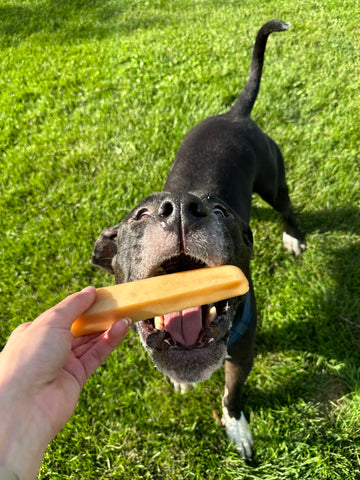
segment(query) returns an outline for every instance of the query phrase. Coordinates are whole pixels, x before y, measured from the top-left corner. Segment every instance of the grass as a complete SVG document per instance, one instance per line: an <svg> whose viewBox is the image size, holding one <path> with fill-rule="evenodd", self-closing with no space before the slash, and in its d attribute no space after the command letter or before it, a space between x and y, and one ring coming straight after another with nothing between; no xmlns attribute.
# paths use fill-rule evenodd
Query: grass
<svg viewBox="0 0 360 480"><path fill-rule="evenodd" d="M185 397L172 392L169 382L155 370L132 332L89 382L83 392L76 414L48 449L39 478L120 479L360 479L360 321L359 177L360 69L359 11L356 0L296 3L286 0L232 2L228 0L156 1L101 0L0 0L0 189L0 261L1 283L0 340L3 344L11 330L21 322L29 320L70 293L88 284L99 286L112 283L112 277L88 265L93 245L101 229L117 222L145 195L161 189L181 138L197 121L231 106L247 77L253 40L260 25L273 17L292 23L292 29L269 39L261 91L252 116L281 146L286 162L290 189L302 229L307 233L308 249L297 261L282 250L279 217L255 196L251 226L256 237L252 265L259 310L259 321L255 365L247 384L247 406L256 442L256 454L247 464L241 460L212 415L221 415L222 370Z"/></svg>

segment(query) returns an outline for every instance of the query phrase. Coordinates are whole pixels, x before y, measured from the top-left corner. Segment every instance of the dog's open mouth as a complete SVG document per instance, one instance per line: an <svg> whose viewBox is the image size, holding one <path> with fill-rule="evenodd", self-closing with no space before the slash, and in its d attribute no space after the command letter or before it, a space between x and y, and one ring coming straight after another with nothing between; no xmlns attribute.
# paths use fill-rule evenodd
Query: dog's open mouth
<svg viewBox="0 0 360 480"><path fill-rule="evenodd" d="M218 328L228 310L228 301L220 301L220 302L189 308L179 312L175 312L151 319L141 323L141 329L147 338L147 345L153 348L191 349L204 347L215 341L224 338L223 329L220 327L221 335ZM186 255L182 254L164 262L153 270L153 276L203 268L208 266L204 262Z"/></svg>
<svg viewBox="0 0 360 480"><path fill-rule="evenodd" d="M167 334L164 341L168 346L178 348L186 349L196 348L207 345L214 341L214 337L207 335L208 331L208 327L213 326L214 327L219 319L217 312L218 307L214 304L191 308L181 311L154 318L154 328L159 331L165 331Z"/></svg>

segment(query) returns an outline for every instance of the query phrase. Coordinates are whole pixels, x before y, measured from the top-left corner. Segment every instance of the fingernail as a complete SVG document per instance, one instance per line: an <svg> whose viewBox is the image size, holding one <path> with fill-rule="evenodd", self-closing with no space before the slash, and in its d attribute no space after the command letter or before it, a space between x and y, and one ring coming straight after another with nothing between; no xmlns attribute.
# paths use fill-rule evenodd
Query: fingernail
<svg viewBox="0 0 360 480"><path fill-rule="evenodd" d="M93 289L95 287L89 286L88 286L84 288L80 291L82 292L89 291Z"/></svg>
<svg viewBox="0 0 360 480"><path fill-rule="evenodd" d="M132 320L129 318L125 318L121 319L125 324L128 328L132 323Z"/></svg>

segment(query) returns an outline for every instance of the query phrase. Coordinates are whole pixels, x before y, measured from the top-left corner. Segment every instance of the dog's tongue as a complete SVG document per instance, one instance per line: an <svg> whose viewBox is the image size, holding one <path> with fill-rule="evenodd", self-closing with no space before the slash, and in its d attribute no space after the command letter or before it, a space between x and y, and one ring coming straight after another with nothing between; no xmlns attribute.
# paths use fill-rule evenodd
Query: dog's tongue
<svg viewBox="0 0 360 480"><path fill-rule="evenodd" d="M195 344L199 336L202 329L202 314L201 307L194 307L182 311L164 315L164 326L165 328L176 342L188 347Z"/></svg>

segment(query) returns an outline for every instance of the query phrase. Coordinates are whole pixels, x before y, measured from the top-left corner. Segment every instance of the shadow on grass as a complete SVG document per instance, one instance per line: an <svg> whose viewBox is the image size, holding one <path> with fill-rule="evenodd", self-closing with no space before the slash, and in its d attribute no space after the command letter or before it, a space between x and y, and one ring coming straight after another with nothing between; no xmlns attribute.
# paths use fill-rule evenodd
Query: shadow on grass
<svg viewBox="0 0 360 480"><path fill-rule="evenodd" d="M118 4L109 1L91 0L48 0L31 7L27 6L13 5L0 6L0 33L9 44L17 43L31 35L39 33L49 34L62 43L69 43L77 39L88 38L102 38L120 32L126 35L138 30L155 27L159 24L167 24L170 20L169 16L161 15L154 15L148 16L137 14L133 11L129 2Z"/></svg>
<svg viewBox="0 0 360 480"><path fill-rule="evenodd" d="M341 207L309 212L301 212L296 215L301 229L305 235L315 232L322 233L337 231L360 234L360 208L353 206ZM270 220L279 221L281 216L271 208L263 207L253 206L252 211L252 217L260 221Z"/></svg>
<svg viewBox="0 0 360 480"><path fill-rule="evenodd" d="M345 394L357 387L358 375L355 371L360 364L360 321L359 317L360 303L360 244L354 241L339 248L339 242L334 246L331 241L331 237L327 236L328 242L322 242L321 258L326 262L324 268L332 281L333 286L321 289L321 278L317 280L319 288L314 287L304 309L304 315L295 321L288 321L281 325L276 325L265 331L259 330L257 336L257 351L274 355L274 362L278 362L277 357L282 351L307 352L344 365L338 375L332 375L327 372L317 374L310 368L295 372L285 379L280 389L260 393L267 398L267 404L270 396L277 403L288 402L288 398L299 396L323 403L337 400ZM350 206L345 208L317 211L301 214L299 222L306 235L315 232L322 234L337 232L350 233L356 235L360 235L360 208ZM253 216L258 220L267 220L276 218L276 213L266 208L254 208Z"/></svg>

